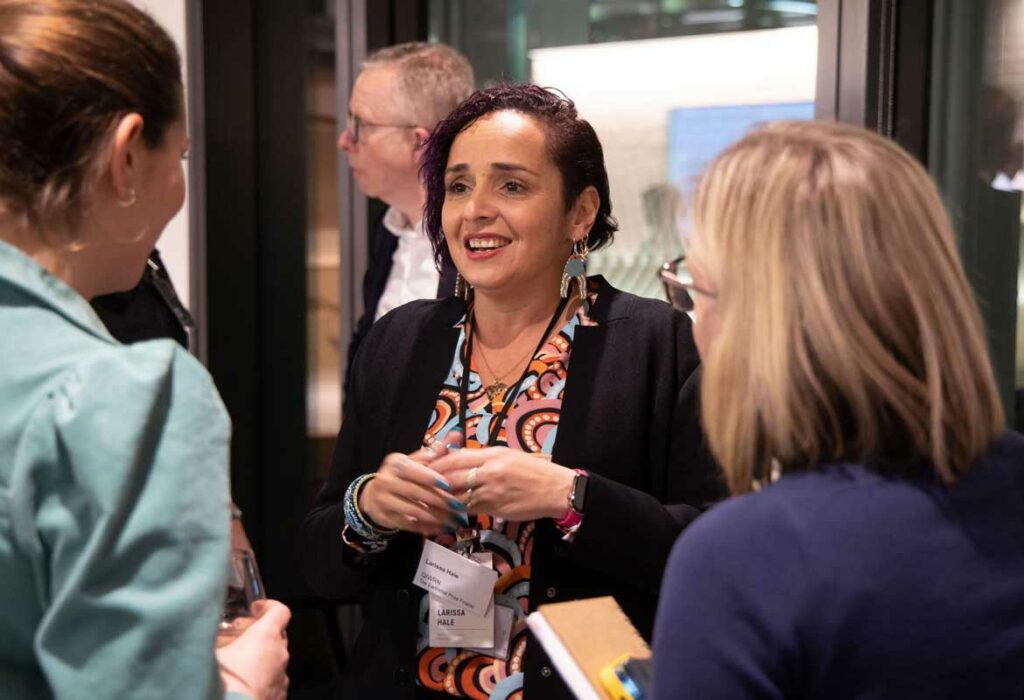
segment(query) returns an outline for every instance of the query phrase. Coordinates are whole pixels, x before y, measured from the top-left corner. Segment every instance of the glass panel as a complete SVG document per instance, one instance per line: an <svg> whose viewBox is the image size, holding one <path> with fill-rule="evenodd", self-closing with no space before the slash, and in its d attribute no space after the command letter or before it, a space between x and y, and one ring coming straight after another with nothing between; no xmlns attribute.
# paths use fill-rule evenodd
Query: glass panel
<svg viewBox="0 0 1024 700"><path fill-rule="evenodd" d="M991 186L1009 197L1016 197L1016 207L1011 200L1011 209L1016 209L1018 229L1016 237L1019 251L1024 249L1024 207L1021 196L1024 191L1024 73L1024 0L1004 0L993 4L987 27L988 41L985 65L985 82L993 86L993 120L996 126L989 134L994 137L990 143L991 154L985 175L992 177ZM1024 260L1018 251L1016 285L1016 309L1014 393L1015 425L1018 430L1024 428Z"/></svg>
<svg viewBox="0 0 1024 700"><path fill-rule="evenodd" d="M1020 196L1024 188L1024 20L1024 0L981 0L971 3L943 0L936 3L935 48L932 71L929 166L941 187L959 235L962 255L986 322L992 359L1011 423L1024 428L1024 317L1024 265L1020 256L1024 219Z"/></svg>
<svg viewBox="0 0 1024 700"><path fill-rule="evenodd" d="M610 181L613 212L621 227L613 246L590 256L589 273L602 274L618 287L644 296L665 297L656 273L663 263L682 253L681 233L688 224L685 205L696 178L710 158L756 123L777 118L813 118L817 55L816 2L784 2L729 0L567 0L555 3L539 0L431 0L431 38L449 43L463 51L474 65L479 84L488 85L505 79L555 87L575 101L582 116L591 122L602 140Z"/></svg>
<svg viewBox="0 0 1024 700"><path fill-rule="evenodd" d="M329 453L341 421L342 361L348 340L339 338L340 318L340 243L337 198L337 154L335 143L339 132L336 108L334 0L317 0L309 4L309 27L307 119L308 166L307 299L307 418L310 459L316 473L311 475L312 484L322 483L329 461Z"/></svg>

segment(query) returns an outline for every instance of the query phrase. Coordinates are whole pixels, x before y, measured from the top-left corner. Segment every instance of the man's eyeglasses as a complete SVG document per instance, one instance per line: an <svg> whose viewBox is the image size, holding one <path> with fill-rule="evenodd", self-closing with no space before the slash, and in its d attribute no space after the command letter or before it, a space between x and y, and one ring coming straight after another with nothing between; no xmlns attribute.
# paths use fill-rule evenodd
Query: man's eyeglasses
<svg viewBox="0 0 1024 700"><path fill-rule="evenodd" d="M417 125L405 124L396 124L378 123L365 120L349 112L346 129L353 144L359 143L361 129L366 127L377 128L398 128L403 129L416 128Z"/></svg>
<svg viewBox="0 0 1024 700"><path fill-rule="evenodd" d="M692 277L685 263L685 255L684 255L663 264L658 273L659 278L664 288L667 299L673 308L685 313L692 314L694 309L694 303L693 298L695 294L702 294L713 299L715 295L694 285Z"/></svg>

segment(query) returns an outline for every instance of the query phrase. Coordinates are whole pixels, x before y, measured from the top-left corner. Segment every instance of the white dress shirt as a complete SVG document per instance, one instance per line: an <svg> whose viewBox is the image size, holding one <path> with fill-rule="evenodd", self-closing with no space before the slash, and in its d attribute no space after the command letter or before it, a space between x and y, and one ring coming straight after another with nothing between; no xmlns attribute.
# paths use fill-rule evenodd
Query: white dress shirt
<svg viewBox="0 0 1024 700"><path fill-rule="evenodd" d="M436 297L441 274L435 266L432 246L422 227L422 220L413 226L404 215L394 207L390 207L384 216L383 224L398 240L397 248L393 254L391 270L375 312L375 321L391 310L408 302L418 299L431 299Z"/></svg>

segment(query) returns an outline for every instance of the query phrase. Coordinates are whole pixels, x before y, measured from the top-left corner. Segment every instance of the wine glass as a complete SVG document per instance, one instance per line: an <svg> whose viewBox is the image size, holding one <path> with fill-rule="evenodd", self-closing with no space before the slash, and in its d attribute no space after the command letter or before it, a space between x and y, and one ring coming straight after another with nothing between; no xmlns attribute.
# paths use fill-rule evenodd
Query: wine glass
<svg viewBox="0 0 1024 700"><path fill-rule="evenodd" d="M253 621L252 602L266 598L265 591L254 554L250 549L234 548L230 553L225 603L218 628L217 643L218 647L228 643L240 634Z"/></svg>

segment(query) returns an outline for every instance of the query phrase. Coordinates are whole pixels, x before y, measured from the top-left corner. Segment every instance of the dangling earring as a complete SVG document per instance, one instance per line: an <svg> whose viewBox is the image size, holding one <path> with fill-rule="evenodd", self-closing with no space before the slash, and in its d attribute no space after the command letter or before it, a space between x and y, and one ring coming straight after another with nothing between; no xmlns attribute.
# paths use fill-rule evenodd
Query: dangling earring
<svg viewBox="0 0 1024 700"><path fill-rule="evenodd" d="M129 189L127 198L123 200L118 200L118 205L124 208L132 207L136 202L136 191L133 189Z"/></svg>
<svg viewBox="0 0 1024 700"><path fill-rule="evenodd" d="M468 301L471 288L470 286L460 272L457 272L455 282L454 296L457 298Z"/></svg>
<svg viewBox="0 0 1024 700"><path fill-rule="evenodd" d="M572 253L565 263L561 281L560 295L564 298L568 298L570 285L573 280L577 282L580 301L586 301L586 261L589 251L585 238L574 243Z"/></svg>

